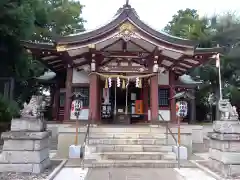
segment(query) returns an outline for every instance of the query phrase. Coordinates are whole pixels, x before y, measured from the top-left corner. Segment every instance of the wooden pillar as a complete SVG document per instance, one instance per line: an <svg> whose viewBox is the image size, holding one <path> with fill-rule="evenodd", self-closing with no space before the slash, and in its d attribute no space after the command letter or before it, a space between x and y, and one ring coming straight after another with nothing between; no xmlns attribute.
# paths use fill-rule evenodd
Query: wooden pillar
<svg viewBox="0 0 240 180"><path fill-rule="evenodd" d="M53 99L54 97L53 102L52 108L53 107L52 109L53 113L52 112L53 120L57 121L59 120L58 118L59 106L60 94L60 90L58 86L56 87L55 88Z"/></svg>
<svg viewBox="0 0 240 180"><path fill-rule="evenodd" d="M170 93L170 121L174 123L177 123L176 112L176 102L175 98L171 98L175 95L175 73L173 71L169 71L169 77Z"/></svg>
<svg viewBox="0 0 240 180"><path fill-rule="evenodd" d="M64 120L70 120L70 111L72 99L71 100L72 92L72 83L73 69L72 67L68 67L67 70L65 85L66 92L65 99L64 114Z"/></svg>
<svg viewBox="0 0 240 180"><path fill-rule="evenodd" d="M56 108L54 103L55 99L55 96L56 92L55 94L56 89L55 84L51 84L50 87L50 105L49 105L51 108L51 117L53 121L56 121Z"/></svg>
<svg viewBox="0 0 240 180"><path fill-rule="evenodd" d="M51 115L52 113L51 117L53 121L56 121L56 107L55 103L56 95L56 88L54 84L50 86L50 96L51 100L50 103L50 107L52 107L52 112Z"/></svg>
<svg viewBox="0 0 240 180"><path fill-rule="evenodd" d="M191 105L190 109L190 113L189 111L190 115L190 123L192 124L196 122L196 106L195 93L195 89L191 89L193 90L191 91L193 96L195 96L193 97L195 98L190 100L190 107Z"/></svg>
<svg viewBox="0 0 240 180"><path fill-rule="evenodd" d="M153 76L150 79L150 98L151 114L151 123L155 124L158 123L159 119L159 115L157 114L159 114L158 109L159 111L158 94L158 76L157 74Z"/></svg>
<svg viewBox="0 0 240 180"><path fill-rule="evenodd" d="M143 106L144 110L144 120L147 121L148 121L148 109L149 109L148 105L149 91L148 93L149 89L148 81L145 79L144 78L143 85L143 104L144 108Z"/></svg>
<svg viewBox="0 0 240 180"><path fill-rule="evenodd" d="M100 98L100 93L99 81L98 76L95 74L91 74L90 77L90 82L89 80L90 86L89 103L89 118L92 122L90 123L97 123L98 120L99 122L100 116Z"/></svg>

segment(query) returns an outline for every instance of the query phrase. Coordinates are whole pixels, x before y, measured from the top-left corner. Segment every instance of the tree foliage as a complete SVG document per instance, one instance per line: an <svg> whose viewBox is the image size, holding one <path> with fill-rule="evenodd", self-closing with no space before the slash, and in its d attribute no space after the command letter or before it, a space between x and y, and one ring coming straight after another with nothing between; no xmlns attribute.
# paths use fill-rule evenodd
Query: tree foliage
<svg viewBox="0 0 240 180"><path fill-rule="evenodd" d="M44 12L41 10L42 8L37 9L36 16L38 19L36 28L32 38L34 40L43 41L47 41L47 42L51 41L53 37L69 35L70 34L76 33L84 31L84 27L83 23L85 22L81 16L83 6L81 5L79 1L67 0L45 0L43 1L44 7Z"/></svg>
<svg viewBox="0 0 240 180"><path fill-rule="evenodd" d="M184 38L195 40L199 40L199 47L209 48L214 47L218 44L218 45L222 46L227 47L228 51L221 58L221 71L223 86L223 93L226 98L236 99L240 97L239 86L240 75L239 70L240 65L239 60L240 60L239 45L240 29L239 18L233 13L226 13L221 15L210 17L200 17L195 9L187 9L185 10L180 10L174 15L172 19L164 29L167 33ZM214 96L215 102L219 100L219 87L218 70L215 65L215 62L210 62L206 64L191 71L190 74L193 78L199 77L204 83L203 88L196 94L198 106L204 106L208 105L208 97L212 94L216 95Z"/></svg>
<svg viewBox="0 0 240 180"><path fill-rule="evenodd" d="M53 37L61 35L66 35L84 30L83 25L84 20L80 17L83 6L78 1L70 0L20 0L16 1L8 0L1 0L0 3L0 71L0 77L14 77L16 82L15 87L15 97L20 104L24 102L34 94L38 92L39 86L35 78L43 74L45 70L45 67L25 51L21 45L21 40L42 41L51 42Z"/></svg>

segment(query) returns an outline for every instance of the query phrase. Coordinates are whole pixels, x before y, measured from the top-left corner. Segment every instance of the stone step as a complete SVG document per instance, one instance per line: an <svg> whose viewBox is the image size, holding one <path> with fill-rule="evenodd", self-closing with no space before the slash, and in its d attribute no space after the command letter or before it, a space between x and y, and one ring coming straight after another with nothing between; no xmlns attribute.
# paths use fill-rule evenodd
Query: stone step
<svg viewBox="0 0 240 180"><path fill-rule="evenodd" d="M101 139L103 138L96 139L98 138L91 139L90 137L89 142L89 144L92 145L106 144L111 145L162 145L166 144L166 140L165 138L157 139L143 139L135 138L137 139L132 138L116 139L107 138Z"/></svg>
<svg viewBox="0 0 240 180"><path fill-rule="evenodd" d="M92 138L113 138L117 139L122 138L142 138L140 139L149 138L157 138L155 139L162 138L166 138L166 135L165 134L149 133L90 133L89 137Z"/></svg>
<svg viewBox="0 0 240 180"><path fill-rule="evenodd" d="M172 152L172 146L162 145L116 145L100 144L98 145L94 145L92 146L90 145L92 152Z"/></svg>
<svg viewBox="0 0 240 180"><path fill-rule="evenodd" d="M162 127L149 127L145 125L143 126L129 126L123 125L119 126L113 125L115 126L105 126L91 127L90 130L91 133L165 133L166 129L167 128L160 126Z"/></svg>
<svg viewBox="0 0 240 180"><path fill-rule="evenodd" d="M69 159L67 163L66 162L65 167L82 167L84 163L84 167L93 168L115 168L119 167L119 168L124 167L128 167L135 168L133 167L144 168L176 168L178 167L178 163L177 160L98 160L100 161L92 160L85 160L83 164L81 164L79 159ZM186 160L181 160L180 165L185 168L193 168L197 166Z"/></svg>
<svg viewBox="0 0 240 180"><path fill-rule="evenodd" d="M101 160L176 160L176 155L172 152L103 152L101 153L92 153L95 155L99 157L100 157Z"/></svg>

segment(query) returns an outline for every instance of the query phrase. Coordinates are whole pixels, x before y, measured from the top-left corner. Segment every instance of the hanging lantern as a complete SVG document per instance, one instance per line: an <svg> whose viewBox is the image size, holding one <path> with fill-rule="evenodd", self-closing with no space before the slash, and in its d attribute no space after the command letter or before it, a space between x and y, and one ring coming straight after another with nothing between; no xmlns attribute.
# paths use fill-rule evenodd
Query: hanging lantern
<svg viewBox="0 0 240 180"><path fill-rule="evenodd" d="M92 72L96 71L96 64L94 58L91 63L91 71L94 71Z"/></svg>
<svg viewBox="0 0 240 180"><path fill-rule="evenodd" d="M139 88L142 88L142 79L140 79L139 82Z"/></svg>
<svg viewBox="0 0 240 180"><path fill-rule="evenodd" d="M139 87L139 77L137 77L136 80L136 87L140 88Z"/></svg>
<svg viewBox="0 0 240 180"><path fill-rule="evenodd" d="M105 87L107 90L108 86L108 79L106 77L105 82Z"/></svg>
<svg viewBox="0 0 240 180"><path fill-rule="evenodd" d="M176 115L179 117L183 118L187 116L188 112L188 103L185 101L178 101L176 104Z"/></svg>
<svg viewBox="0 0 240 180"><path fill-rule="evenodd" d="M157 63L154 63L153 68L153 72L156 73L158 72L159 67Z"/></svg>
<svg viewBox="0 0 240 180"><path fill-rule="evenodd" d="M120 87L121 86L121 82L119 77L117 77L117 87Z"/></svg>
<svg viewBox="0 0 240 180"><path fill-rule="evenodd" d="M108 81L108 86L109 88L112 87L112 80L109 76Z"/></svg>
<svg viewBox="0 0 240 180"><path fill-rule="evenodd" d="M126 88L126 84L124 78L122 84L122 89L125 89Z"/></svg>

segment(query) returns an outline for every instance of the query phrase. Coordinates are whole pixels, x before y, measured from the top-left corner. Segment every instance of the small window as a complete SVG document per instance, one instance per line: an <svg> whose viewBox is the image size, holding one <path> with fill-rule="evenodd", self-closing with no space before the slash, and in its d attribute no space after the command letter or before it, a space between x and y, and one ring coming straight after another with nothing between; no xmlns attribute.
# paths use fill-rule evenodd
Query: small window
<svg viewBox="0 0 240 180"><path fill-rule="evenodd" d="M66 96L65 92L61 93L60 94L59 101L59 105L60 107L64 107L65 105L65 94Z"/></svg>
<svg viewBox="0 0 240 180"><path fill-rule="evenodd" d="M170 92L168 91L171 91L167 88L163 89L165 88L159 88L158 92L159 104L160 107L168 107L169 105L169 96Z"/></svg>
<svg viewBox="0 0 240 180"><path fill-rule="evenodd" d="M83 105L84 107L88 107L89 105L89 87L76 87L78 88L74 88L73 91L74 92L78 92L84 95L85 96L87 97L82 97L81 101L82 100L83 101Z"/></svg>

